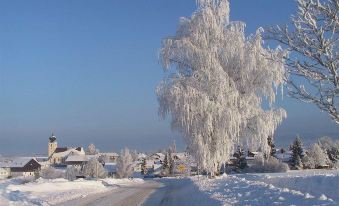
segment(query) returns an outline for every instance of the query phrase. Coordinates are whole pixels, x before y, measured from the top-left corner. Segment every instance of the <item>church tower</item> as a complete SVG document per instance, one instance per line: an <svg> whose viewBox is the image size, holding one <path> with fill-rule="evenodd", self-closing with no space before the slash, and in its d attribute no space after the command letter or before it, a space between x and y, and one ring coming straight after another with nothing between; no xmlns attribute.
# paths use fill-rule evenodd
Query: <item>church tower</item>
<svg viewBox="0 0 339 206"><path fill-rule="evenodd" d="M48 151L48 158L50 158L50 157L54 152L57 147L57 143L56 138L52 132L52 134L50 138L49 136Z"/></svg>

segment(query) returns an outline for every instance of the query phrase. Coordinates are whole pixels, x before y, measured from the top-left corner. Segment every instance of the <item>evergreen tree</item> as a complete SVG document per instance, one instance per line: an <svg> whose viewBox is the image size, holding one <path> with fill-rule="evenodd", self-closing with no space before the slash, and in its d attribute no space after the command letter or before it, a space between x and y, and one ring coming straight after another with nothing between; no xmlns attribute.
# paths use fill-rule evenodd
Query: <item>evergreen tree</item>
<svg viewBox="0 0 339 206"><path fill-rule="evenodd" d="M169 161L168 152L166 152L164 160L162 166L163 164L163 169L169 169L169 163L168 159Z"/></svg>
<svg viewBox="0 0 339 206"><path fill-rule="evenodd" d="M167 152L166 152L164 160L162 165L163 165L162 171L162 175L166 176L170 174L170 161L169 154L171 153Z"/></svg>
<svg viewBox="0 0 339 206"><path fill-rule="evenodd" d="M268 142L268 144L270 148L270 156L271 156L275 157L276 153L275 145L273 141L273 137L272 136L268 136L267 140Z"/></svg>
<svg viewBox="0 0 339 206"><path fill-rule="evenodd" d="M172 155L170 152L168 155L169 170L169 174L172 175L174 174L174 170L175 164L173 157L172 159Z"/></svg>
<svg viewBox="0 0 339 206"><path fill-rule="evenodd" d="M299 136L297 136L293 143L290 147L291 152L292 150L292 155L290 160L291 166L295 168L296 169L301 169L303 168L302 159L304 155L303 148L302 149L302 144L301 140Z"/></svg>
<svg viewBox="0 0 339 206"><path fill-rule="evenodd" d="M147 169L146 165L147 166L146 158L144 158L141 165L141 173L142 175L146 175L148 173Z"/></svg>
<svg viewBox="0 0 339 206"><path fill-rule="evenodd" d="M247 165L246 161L245 154L241 146L238 146L238 148L236 152L235 152L233 156L236 158L235 161L235 166L236 170L245 169L243 168L247 167Z"/></svg>

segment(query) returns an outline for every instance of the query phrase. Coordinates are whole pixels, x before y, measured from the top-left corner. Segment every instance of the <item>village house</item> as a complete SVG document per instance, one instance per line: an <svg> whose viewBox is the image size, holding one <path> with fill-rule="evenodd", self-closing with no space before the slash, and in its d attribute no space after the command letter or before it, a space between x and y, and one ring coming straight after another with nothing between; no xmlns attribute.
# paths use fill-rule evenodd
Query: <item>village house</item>
<svg viewBox="0 0 339 206"><path fill-rule="evenodd" d="M32 177L36 176L41 169L41 166L35 158L25 157L18 157L14 158L5 158L0 160L0 168L7 170L9 173L8 177L14 177L21 176L28 177Z"/></svg>
<svg viewBox="0 0 339 206"><path fill-rule="evenodd" d="M0 179L6 179L10 177L10 169L8 168L0 168Z"/></svg>
<svg viewBox="0 0 339 206"><path fill-rule="evenodd" d="M90 158L89 159L88 155L80 154L81 155L77 155L71 154L73 155L69 155L66 159L64 164L74 166L80 169L84 164L88 162Z"/></svg>
<svg viewBox="0 0 339 206"><path fill-rule="evenodd" d="M117 159L119 156L119 154L112 152L100 152L102 153L98 153L99 159L103 159L105 161L103 162L112 163L116 163Z"/></svg>

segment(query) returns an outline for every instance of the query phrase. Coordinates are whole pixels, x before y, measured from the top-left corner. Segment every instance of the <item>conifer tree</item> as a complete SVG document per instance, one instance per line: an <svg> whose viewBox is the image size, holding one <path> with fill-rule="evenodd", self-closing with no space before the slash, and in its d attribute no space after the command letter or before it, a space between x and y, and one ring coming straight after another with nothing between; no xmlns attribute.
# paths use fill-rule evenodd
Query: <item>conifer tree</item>
<svg viewBox="0 0 339 206"><path fill-rule="evenodd" d="M273 141L273 137L270 135L269 137L268 135L267 142L268 140L268 145L270 148L270 156L276 157L275 156L276 154L275 145Z"/></svg>
<svg viewBox="0 0 339 206"><path fill-rule="evenodd" d="M235 164L236 170L245 169L243 168L247 167L247 165L246 161L245 154L241 146L238 146L238 148L236 152L234 154L235 159L236 157L235 162Z"/></svg>
<svg viewBox="0 0 339 206"><path fill-rule="evenodd" d="M175 163L173 157L172 159L172 155L173 154L169 153L168 158L169 167L169 171L170 175L173 175L174 173Z"/></svg>
<svg viewBox="0 0 339 206"><path fill-rule="evenodd" d="M301 169L303 168L302 159L304 155L302 144L301 140L299 136L297 136L293 143L290 147L291 152L292 150L292 155L290 160L291 166L295 168L296 169Z"/></svg>
<svg viewBox="0 0 339 206"><path fill-rule="evenodd" d="M147 165L146 160L146 158L144 158L141 165L141 173L142 175L146 175L148 173L146 165Z"/></svg>

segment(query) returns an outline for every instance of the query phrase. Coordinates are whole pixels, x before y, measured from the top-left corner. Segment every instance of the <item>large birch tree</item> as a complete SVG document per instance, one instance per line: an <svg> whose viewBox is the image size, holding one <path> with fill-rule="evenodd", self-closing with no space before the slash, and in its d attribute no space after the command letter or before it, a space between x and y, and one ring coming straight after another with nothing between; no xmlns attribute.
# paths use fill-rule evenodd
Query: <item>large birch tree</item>
<svg viewBox="0 0 339 206"><path fill-rule="evenodd" d="M285 110L272 107L275 101L277 88L283 84L285 75L283 60L285 52L280 50L272 50L263 48L261 34L263 29L258 29L256 33L248 37L244 35L245 23L229 21L229 2L225 0L197 0L197 9L190 18L180 18L178 29L175 35L164 39L160 53L160 57L166 76L157 88L157 95L160 106L159 112L162 117L171 116L172 129L179 131L185 139L190 152L196 159L201 167L209 172L216 172L220 163L227 161L239 144L248 149L260 149L265 152L269 152L269 147L267 143L267 137L273 134L278 125L286 115ZM262 104L267 99L269 108L263 109Z"/></svg>

